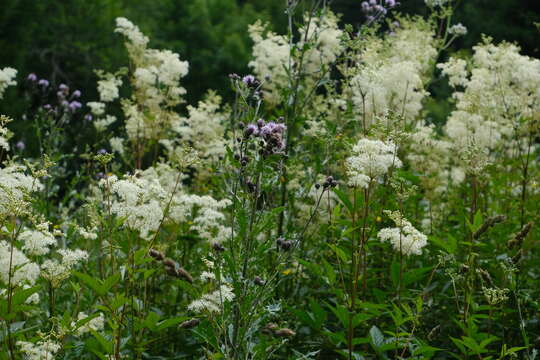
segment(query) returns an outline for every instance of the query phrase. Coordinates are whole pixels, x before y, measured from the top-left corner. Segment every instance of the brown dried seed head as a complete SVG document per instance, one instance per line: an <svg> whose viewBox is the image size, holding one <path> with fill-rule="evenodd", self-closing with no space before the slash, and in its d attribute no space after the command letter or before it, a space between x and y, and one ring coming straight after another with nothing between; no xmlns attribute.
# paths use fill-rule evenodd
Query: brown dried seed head
<svg viewBox="0 0 540 360"><path fill-rule="evenodd" d="M510 240L507 244L507 246L509 249L521 247L523 241L530 231L532 227L533 223L534 222L529 222L516 234L514 238Z"/></svg>
<svg viewBox="0 0 540 360"><path fill-rule="evenodd" d="M182 322L179 326L181 328L186 329L190 329L196 327L200 322L200 320L195 318Z"/></svg>
<svg viewBox="0 0 540 360"><path fill-rule="evenodd" d="M164 266L169 267L176 268L177 265L175 261L169 258L167 258L163 260L163 262Z"/></svg>
<svg viewBox="0 0 540 360"><path fill-rule="evenodd" d="M178 275L176 269L174 267L168 266L166 264L165 269L166 273L171 276L177 277Z"/></svg>
<svg viewBox="0 0 540 360"><path fill-rule="evenodd" d="M277 330L273 333L277 336L282 337L291 337L296 335L296 334L293 330L286 328L282 328L282 329Z"/></svg>
<svg viewBox="0 0 540 360"><path fill-rule="evenodd" d="M517 265L521 259L523 254L523 250L521 249L519 249L517 253L512 257L512 263Z"/></svg>
<svg viewBox="0 0 540 360"><path fill-rule="evenodd" d="M506 220L506 216L502 215L495 215L497 216L490 217L487 219L485 221L480 227L473 235L473 239L477 239L483 234L491 227L498 223L502 222Z"/></svg>
<svg viewBox="0 0 540 360"><path fill-rule="evenodd" d="M191 275L184 269L182 268L178 268L177 272L177 276L184 279L185 280L190 283L193 283L193 279Z"/></svg>
<svg viewBox="0 0 540 360"><path fill-rule="evenodd" d="M150 249L149 251L149 255L156 260L160 261L164 259L164 254L161 252L154 249Z"/></svg>

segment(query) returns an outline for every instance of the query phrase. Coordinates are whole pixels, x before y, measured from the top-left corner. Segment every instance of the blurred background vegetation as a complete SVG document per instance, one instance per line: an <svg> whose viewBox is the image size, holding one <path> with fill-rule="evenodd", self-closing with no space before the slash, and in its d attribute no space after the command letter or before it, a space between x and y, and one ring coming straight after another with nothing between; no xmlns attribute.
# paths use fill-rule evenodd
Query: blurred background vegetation
<svg viewBox="0 0 540 360"><path fill-rule="evenodd" d="M248 72L247 64L250 58L251 43L246 30L248 25L259 19L269 21L277 32L285 32L284 0L65 0L1 0L0 5L0 67L11 66L19 71L19 91L9 90L0 107L0 112L19 119L28 107L28 99L24 95L24 79L31 71L55 84L64 83L83 92L82 102L97 100L95 69L114 70L125 65L127 57L120 36L113 35L114 19L119 16L127 17L140 27L151 39L150 47L171 49L190 63L190 73L183 83L188 90L187 102L194 103L209 89L215 89L222 94L227 94L228 73L244 74ZM540 12L536 0L460 0L454 22L461 22L469 29L469 35L454 44L454 48L470 48L481 39L481 33L491 36L497 41L505 40L517 42L528 55L540 57L539 34L533 23L540 22ZM334 11L343 14L342 22L358 25L364 21L360 0L336 0L330 3ZM402 0L398 11L410 14L426 14L425 0ZM433 91L444 96L447 91L434 85ZM449 110L432 108L433 113L444 113Z"/></svg>

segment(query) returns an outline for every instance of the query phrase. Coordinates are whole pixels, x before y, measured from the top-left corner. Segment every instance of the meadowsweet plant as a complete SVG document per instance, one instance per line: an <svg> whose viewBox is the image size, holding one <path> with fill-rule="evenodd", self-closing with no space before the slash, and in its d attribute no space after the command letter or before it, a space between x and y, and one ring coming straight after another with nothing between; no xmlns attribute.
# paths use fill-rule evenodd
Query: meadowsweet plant
<svg viewBox="0 0 540 360"><path fill-rule="evenodd" d="M538 359L538 239L540 61L522 54L518 45L485 38L469 51L449 53L450 45L460 36L467 36L467 25L453 21L455 0L425 0L427 17L399 15L400 2L388 0L358 1L365 22L348 26L328 1L287 1L284 7L284 29L258 19L244 30L252 42L252 57L241 74L229 74L230 94L208 89L205 96L191 102L185 80L191 67L185 55L161 48L131 20L120 16L110 27L111 36L126 47L125 67L111 69L102 63L87 71L95 78L97 95L72 83L31 73L20 80L12 67L0 68L0 100L17 82L28 106L23 117L0 116L0 360L119 359ZM449 109L445 115L432 116L435 102ZM432 91L442 83L449 89L446 96ZM16 131L24 120L33 131Z"/></svg>

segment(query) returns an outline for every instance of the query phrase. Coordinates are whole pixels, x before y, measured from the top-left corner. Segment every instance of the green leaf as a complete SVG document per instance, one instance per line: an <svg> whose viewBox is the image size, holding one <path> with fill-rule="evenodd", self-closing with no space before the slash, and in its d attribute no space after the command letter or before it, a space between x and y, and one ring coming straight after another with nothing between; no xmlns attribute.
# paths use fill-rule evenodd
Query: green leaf
<svg viewBox="0 0 540 360"><path fill-rule="evenodd" d="M372 326L370 330L369 331L371 342L375 349L379 349L384 343L384 336L380 330L376 326Z"/></svg>
<svg viewBox="0 0 540 360"><path fill-rule="evenodd" d="M333 188L334 193L335 193L348 210L351 214L354 210L353 205L351 202L348 198L347 194L346 194L337 188Z"/></svg>

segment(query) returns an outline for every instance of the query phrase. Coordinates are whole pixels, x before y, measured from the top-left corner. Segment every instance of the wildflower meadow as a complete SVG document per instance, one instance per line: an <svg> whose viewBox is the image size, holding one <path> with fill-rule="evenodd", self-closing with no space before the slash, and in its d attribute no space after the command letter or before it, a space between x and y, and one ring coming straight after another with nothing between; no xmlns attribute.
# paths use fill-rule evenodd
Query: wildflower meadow
<svg viewBox="0 0 540 360"><path fill-rule="evenodd" d="M278 2L281 28L260 17L241 29L251 41L246 73L222 73L217 81L227 83L226 89L207 88L195 101L185 81L194 66L181 54L163 47L126 15L98 28L123 47L122 66L96 62L86 70L95 80L91 90L35 72L23 73L8 64L0 68L0 103L19 96L26 106L19 117L0 116L0 360L111 359L349 359L540 359L540 60L524 54L517 42L496 41L487 34L471 48L455 49L468 34L467 25L454 21L455 0L424 0L422 15L402 14L398 0L357 1L362 22L348 25L328 0L291 0ZM448 97L433 96L434 86L447 88Z"/></svg>

